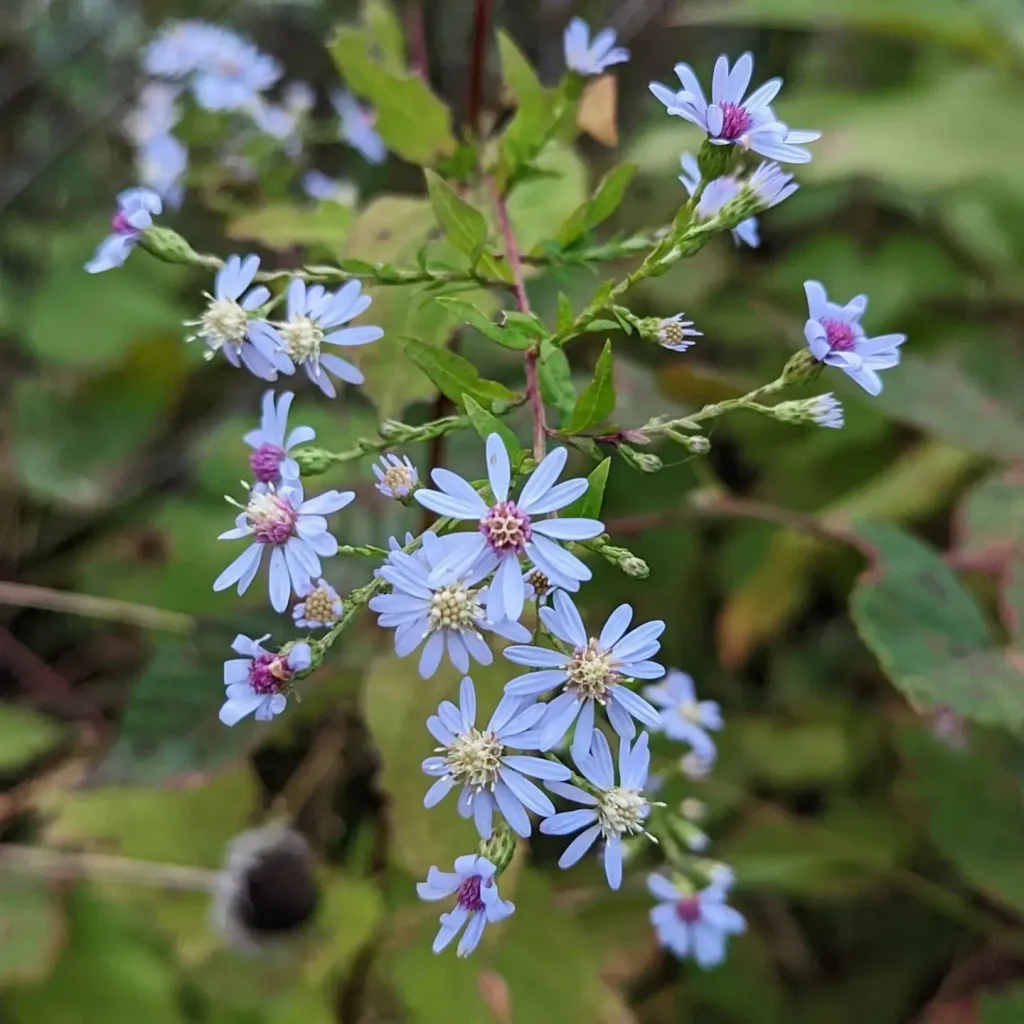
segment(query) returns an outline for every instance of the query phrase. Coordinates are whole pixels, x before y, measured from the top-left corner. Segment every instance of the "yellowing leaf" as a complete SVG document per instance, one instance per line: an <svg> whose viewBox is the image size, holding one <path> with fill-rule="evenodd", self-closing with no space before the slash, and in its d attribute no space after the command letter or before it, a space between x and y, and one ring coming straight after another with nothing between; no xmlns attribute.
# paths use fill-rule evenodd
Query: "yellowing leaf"
<svg viewBox="0 0 1024 1024"><path fill-rule="evenodd" d="M617 117L617 77L610 74L601 76L589 82L583 92L577 114L578 127L599 142L609 147L616 147L619 141Z"/></svg>

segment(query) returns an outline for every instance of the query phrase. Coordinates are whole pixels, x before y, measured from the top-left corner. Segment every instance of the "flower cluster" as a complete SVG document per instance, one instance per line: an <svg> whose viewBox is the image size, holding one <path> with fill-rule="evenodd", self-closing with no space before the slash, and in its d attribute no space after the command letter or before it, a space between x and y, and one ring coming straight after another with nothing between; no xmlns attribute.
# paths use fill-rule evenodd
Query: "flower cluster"
<svg viewBox="0 0 1024 1024"><path fill-rule="evenodd" d="M545 448L553 431L544 420L545 390L532 361L593 326L602 310L645 340L682 353L702 334L685 315L640 319L616 302L645 272L660 273L694 240L727 229L745 246L759 246L759 215L792 196L799 186L779 164L805 164L819 132L789 129L772 108L783 82L775 78L749 93L754 59L745 53L733 65L724 55L715 63L709 102L692 67L676 65L681 90L649 86L670 113L698 125L707 136L698 153L681 156L681 208L674 224L657 235L649 259L577 318L559 308L559 330L526 351L527 389L516 401L481 410L462 397L463 412L415 428L391 420L346 454L301 447L316 439L312 427L287 425L294 393L264 393L259 426L245 434L250 474L233 526L219 537L248 543L213 583L213 590L246 593L265 563L270 606L306 635L269 650L260 639L237 635L224 668L221 721L231 727L249 714L264 722L282 713L297 681L313 671L347 623L365 604L391 637L397 658L417 655L419 676L430 680L449 662L460 680L457 703L443 699L424 725L436 745L422 763L427 809L448 801L474 826L481 843L446 872L433 865L416 890L424 901L453 900L432 947L438 953L459 936L460 957L476 949L486 928L515 912L497 889L521 839L535 834L569 837L557 863L565 870L596 848L608 887L619 889L629 852L648 838L660 843L666 869L648 876L654 932L666 950L708 968L723 961L727 937L744 931L744 917L726 903L734 878L728 867L693 857L706 849L702 802L691 796L672 809L654 799L668 781L651 773L652 736L662 751L685 745L674 774L697 783L712 769L723 719L718 703L699 699L691 676L662 664L663 620L638 621L631 604L618 604L597 629L587 626L577 597L593 573L588 561L600 556L635 579L647 575L647 564L603 534L599 488L582 477L562 478L570 460L567 447ZM111 230L86 268L93 273L121 265L137 243L158 254L168 229L154 227L153 218L180 201L189 154L173 134L187 95L208 112L244 116L298 159L315 94L303 82L280 84L279 62L233 32L197 20L170 25L145 51L146 84L124 126L137 147L141 187L119 193ZM475 243L474 270L467 276L446 266L438 276L425 254L414 276L357 264L267 274L256 255L181 259L217 271L205 307L187 326L206 351L268 382L301 371L325 397L364 382L361 370L335 351L371 344L384 336L379 326L354 323L372 304L359 279L429 281L428 289L479 285L491 254ZM656 418L643 427L570 439L588 450L609 442L637 468L654 473L662 460L632 447L667 435L697 455L709 450L707 437L685 433L728 408L742 407L787 422L842 428L843 408L831 393L766 406L764 397L836 366L873 396L883 388L879 371L898 365L904 334L868 337L862 325L866 296L838 306L817 281L807 281L806 344L776 381L678 420ZM301 477L366 454L381 454L371 473L379 496L444 517L417 536L391 537L387 548L340 546L327 520L356 500L354 491L327 490L307 497ZM426 441L470 421L484 434L485 481L435 465L424 480L411 457L394 451L396 439ZM583 81L629 59L610 28L596 34L578 17L565 30L563 96L578 99ZM344 141L376 165L388 155L371 113L348 92L331 93ZM382 557L369 583L342 596L324 576L323 560L340 553ZM502 694L489 715L479 714L472 667L493 665L498 651L507 669ZM487 426L516 405L531 406L535 458L523 454L508 429ZM312 198L341 202L346 186L307 169L301 185ZM512 226L504 226L508 267L513 264ZM521 319L528 305L516 280Z"/></svg>

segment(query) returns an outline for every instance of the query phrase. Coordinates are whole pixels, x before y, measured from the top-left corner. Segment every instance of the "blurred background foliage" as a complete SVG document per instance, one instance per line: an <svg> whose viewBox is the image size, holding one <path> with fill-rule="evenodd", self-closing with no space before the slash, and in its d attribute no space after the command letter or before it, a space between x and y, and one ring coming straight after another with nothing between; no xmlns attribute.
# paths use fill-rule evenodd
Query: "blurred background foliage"
<svg viewBox="0 0 1024 1024"><path fill-rule="evenodd" d="M653 943L640 877L613 896L592 862L563 877L543 836L520 853L512 886L517 914L469 963L429 953L436 911L416 902L412 881L467 848L465 822L422 808L425 713L454 686L445 673L425 684L366 620L346 634L301 701L271 727L220 727L221 665L233 633L279 630L258 587L241 603L209 588L227 557L216 539L230 515L221 498L246 471L241 433L252 425L261 384L181 343L208 279L137 255L121 270L91 278L80 267L104 232L114 192L132 181L131 156L119 126L138 89L138 49L166 18L196 16L232 24L317 88L319 111L338 78L324 42L356 5L304 0L201 4L184 0L13 0L0 28L0 841L213 869L239 830L284 813L308 836L321 861L322 902L314 927L300 943L261 958L230 951L210 929L204 894L0 869L0 1019L11 1024L318 1024L322 1022L605 1022L1011 1024L1024 1015L1024 568L1024 134L1024 13L1016 0L626 0L619 3L505 0L494 15L549 82L562 72L561 29L572 12L617 28L634 57L590 104L597 137L548 158L558 176L523 185L510 205L525 249L546 238L619 159L638 169L604 236L667 224L683 197L678 156L700 140L650 98L646 84L686 59L706 76L718 52L755 51L759 78L786 76L780 116L825 131L795 197L763 219L760 249L736 249L726 237L630 295L638 315L690 314L705 337L683 357L613 336L621 424L739 393L771 377L802 340L803 280L815 276L840 298L867 291L870 334L904 330L911 338L880 399L868 400L836 373L822 379L847 405L844 431L805 431L739 413L715 428L709 459L679 461L652 477L614 461L603 513L614 537L651 563L651 579L635 582L601 564L584 598L595 622L622 600L669 621L663 654L727 712L716 771L686 791L706 802L715 855L735 866L750 933L733 944L727 964L711 974L668 960ZM436 232L418 169L394 156L378 169L329 138L311 146L314 165L355 183L357 206L300 201L268 153L260 183L232 181L212 163L170 221L205 252L255 246L270 265L344 257L409 264ZM397 357L399 335L444 344L457 318L415 288L375 289L374 315L387 339L361 352L368 385L330 404L302 388L298 406L325 446L340 451L387 416L429 419L437 396L422 372ZM399 12L459 130L464 110L472 3L408 1ZM381 544L418 520L374 491L366 460L327 475L360 495L343 519L344 541ZM530 278L535 309L552 324L560 290L581 307L601 280L589 271L560 268ZM460 345L488 376L516 386L520 360L463 331ZM456 434L444 451L453 469L479 470L479 439ZM328 578L342 591L367 579L365 565L337 558ZM572 350L573 370L584 382L604 339L595 336ZM486 81L489 110L503 105L496 51ZM496 694L506 676L499 667L478 673L477 687Z"/></svg>

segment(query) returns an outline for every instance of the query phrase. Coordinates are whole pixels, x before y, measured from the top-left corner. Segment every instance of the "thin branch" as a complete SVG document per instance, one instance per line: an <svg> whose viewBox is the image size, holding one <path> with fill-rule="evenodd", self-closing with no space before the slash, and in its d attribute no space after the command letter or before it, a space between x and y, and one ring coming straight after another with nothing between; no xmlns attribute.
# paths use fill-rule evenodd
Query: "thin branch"
<svg viewBox="0 0 1024 1024"><path fill-rule="evenodd" d="M475 0L472 38L471 43L469 81L467 100L467 123L470 130L475 136L480 134L484 100L484 79L485 75L488 37L488 25L490 13L491 0Z"/></svg>

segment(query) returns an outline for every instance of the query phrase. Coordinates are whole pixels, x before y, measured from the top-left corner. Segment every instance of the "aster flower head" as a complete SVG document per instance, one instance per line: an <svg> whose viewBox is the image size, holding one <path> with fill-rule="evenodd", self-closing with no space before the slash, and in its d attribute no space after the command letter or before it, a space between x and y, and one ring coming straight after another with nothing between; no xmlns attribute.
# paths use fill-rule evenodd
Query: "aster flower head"
<svg viewBox="0 0 1024 1024"><path fill-rule="evenodd" d="M685 321L685 313L680 312L670 317L664 318L657 322L656 333L659 345L673 351L682 352L693 346L695 342L690 339L702 336L702 332L693 329L693 321Z"/></svg>
<svg viewBox="0 0 1024 1024"><path fill-rule="evenodd" d="M729 886L714 882L700 892L682 889L661 874L650 874L646 882L650 894L659 902L651 910L649 916L660 944L680 959L692 956L700 967L706 969L717 966L725 960L727 936L744 933L747 923L740 913L725 903Z"/></svg>
<svg viewBox="0 0 1024 1024"><path fill-rule="evenodd" d="M831 393L826 393L811 400L812 404L811 415L815 423L824 428L841 429L844 424L844 417L842 405Z"/></svg>
<svg viewBox="0 0 1024 1024"><path fill-rule="evenodd" d="M188 148L176 137L168 132L147 139L139 145L136 154L137 177L144 185L157 193L167 205L177 208L181 204L184 194L182 179L188 167Z"/></svg>
<svg viewBox="0 0 1024 1024"><path fill-rule="evenodd" d="M257 97L249 108L256 126L263 132L280 141L285 152L295 157L302 151L302 124L315 102L315 93L309 85L300 81L288 83L284 88L280 103L272 103Z"/></svg>
<svg viewBox="0 0 1024 1024"><path fill-rule="evenodd" d="M336 90L331 93L331 101L339 118L340 137L372 164L382 164L387 157L387 149L381 137L375 129L376 115L372 110L363 107L351 92Z"/></svg>
<svg viewBox="0 0 1024 1024"><path fill-rule="evenodd" d="M859 322L869 302L866 295L858 295L843 307L830 301L822 284L816 281L806 281L804 286L809 308L809 317L803 330L811 353L816 360L840 369L869 394L878 395L884 387L877 371L894 367L900 363L900 347L906 340L905 334L891 334L869 338Z"/></svg>
<svg viewBox="0 0 1024 1024"><path fill-rule="evenodd" d="M357 189L352 182L340 179L332 179L321 171L313 169L306 172L300 181L304 192L311 198L318 201L328 201L337 203L344 206L354 205L358 197Z"/></svg>
<svg viewBox="0 0 1024 1024"><path fill-rule="evenodd" d="M85 270L90 273L99 273L122 265L145 230L153 225L153 216L161 214L162 204L159 194L148 188L132 188L117 194L117 210L112 219L112 233L101 242L91 260L85 264Z"/></svg>
<svg viewBox="0 0 1024 1024"><path fill-rule="evenodd" d="M218 714L221 722L231 727L244 717L252 713L257 720L270 720L284 710L287 701L286 694L296 674L308 670L312 662L310 646L304 642L295 643L285 652L268 652L261 646L269 634L254 640L240 633L232 644L232 649L243 657L226 661L224 665L224 682L226 689L226 699Z"/></svg>
<svg viewBox="0 0 1024 1024"><path fill-rule="evenodd" d="M432 577L437 566L442 564L458 543L458 534L441 538L428 530L423 536L422 547L411 554L403 553L392 537L392 551L378 573L392 586L392 593L376 595L369 602L370 609L378 613L378 626L395 629L395 650L399 657L408 656L425 641L419 664L420 676L428 679L435 673L446 650L449 659L459 672L468 672L471 659L485 665L491 664L494 655L480 632L486 630L519 642L530 639L529 631L514 620L490 620L485 611L488 589L479 585L488 571L479 567L435 583Z"/></svg>
<svg viewBox="0 0 1024 1024"><path fill-rule="evenodd" d="M713 179L706 187L697 205L696 214L702 221L716 216L725 204L736 198L745 189L752 190L760 207L765 210L780 203L799 188L792 180L792 175L782 171L775 163L763 162L746 182L738 176L728 175ZM679 179L692 197L695 193L701 180L701 174L695 157L689 153L684 153L681 158L681 172ZM757 216L751 216L738 224L731 232L735 241L756 249L760 242Z"/></svg>
<svg viewBox="0 0 1024 1024"><path fill-rule="evenodd" d="M556 448L546 456L525 483L517 501L510 498L511 465L505 444L497 433L489 435L486 442L488 478L495 501L489 505L465 479L448 470L437 467L430 476L440 490L421 488L414 493L415 501L441 515L478 524L476 532L455 534L452 552L432 571L432 582L439 583L468 572L495 573L485 604L491 621L519 621L526 594L521 558L526 557L558 587L577 591L580 582L592 578L591 569L557 542L590 539L602 533L603 525L597 520L572 517L542 520L537 518L571 504L587 490L587 480L578 478L555 484L569 456L565 448Z"/></svg>
<svg viewBox="0 0 1024 1024"><path fill-rule="evenodd" d="M745 98L753 70L753 56L745 52L730 70L728 58L723 55L719 57L714 68L711 104L707 102L698 78L689 64L681 63L674 67L683 89L675 92L658 82L650 83L650 90L666 107L669 114L680 116L703 129L711 143L717 145L739 144L770 159L785 163L805 163L810 161L812 153L801 145L821 137L818 131L793 131L777 119L770 105L784 83L781 78L771 79Z"/></svg>
<svg viewBox="0 0 1024 1024"><path fill-rule="evenodd" d="M592 792L568 783L554 782L545 783L550 790L567 799L583 805L583 809L553 814L540 823L540 832L551 835L565 835L583 830L568 846L557 863L564 870L578 862L600 836L604 844L604 869L609 886L614 890L620 887L622 878L623 850L622 837L645 832L644 823L651 807L643 791L647 781L650 759L648 734L643 732L631 747L629 740L621 739L619 750L619 783L615 783L615 769L610 748L603 732L594 733L593 747L586 756L574 759L578 769L590 784Z"/></svg>
<svg viewBox="0 0 1024 1024"><path fill-rule="evenodd" d="M266 336L264 321L250 319L250 312L270 299L270 290L261 285L249 290L260 264L259 256L249 255L243 259L233 254L216 274L213 294L206 293L207 307L200 318L186 324L197 329L185 340L202 340L207 346L206 359L212 359L219 350L234 367L243 366L256 376L266 380L275 380L280 369L288 372L289 365Z"/></svg>
<svg viewBox="0 0 1024 1024"><path fill-rule="evenodd" d="M192 83L192 90L197 103L206 110L217 112L250 109L259 101L263 92L273 86L282 76L283 68L275 58L261 51L249 41L230 33L215 39L196 67Z"/></svg>
<svg viewBox="0 0 1024 1024"><path fill-rule="evenodd" d="M181 112L179 103L180 85L158 81L149 81L141 89L134 107L125 118L123 124L127 136L138 145L156 137L168 134L180 120Z"/></svg>
<svg viewBox="0 0 1024 1024"><path fill-rule="evenodd" d="M419 480L418 472L415 466L407 456L400 457L392 453L387 453L381 457L379 464L374 464L372 468L378 482L375 486L379 492L387 497L399 500L407 499L418 486Z"/></svg>
<svg viewBox="0 0 1024 1024"><path fill-rule="evenodd" d="M453 873L440 871L435 865L430 868L426 881L417 883L417 892L421 900L436 901L456 896L455 909L440 916L441 927L431 948L436 955L445 949L465 926L465 930L457 948L457 956L468 957L478 945L488 923L496 923L510 916L515 910L514 903L500 898L498 891L497 870L494 864L481 855L469 854L455 859Z"/></svg>
<svg viewBox="0 0 1024 1024"><path fill-rule="evenodd" d="M655 679L664 675L664 667L650 659L658 652L665 623L661 620L648 622L627 633L632 617L632 608L625 603L613 611L597 638L589 636L573 600L561 590L554 594L553 607L541 607L539 615L546 628L571 649L571 653L530 645L514 645L505 649L504 656L514 663L540 669L520 676L506 684L505 693L522 698L533 698L557 686L564 690L549 703L542 728L545 750L558 743L575 721L576 725L571 750L575 761L585 758L599 734L594 725L597 706L604 708L615 731L626 741L637 735L634 719L653 729L661 722L658 710L624 684L627 679Z"/></svg>
<svg viewBox="0 0 1024 1024"><path fill-rule="evenodd" d="M337 393L333 382L326 371L351 384L361 384L365 377L353 364L333 354L321 352L324 344L348 347L368 344L384 336L381 327L365 325L337 329L366 310L372 301L370 296L362 294L360 281L352 280L335 292L329 292L319 285L308 287L301 279L293 279L287 288L287 321L262 327L263 337L276 349L288 372L293 372L296 365L303 366L309 379L326 395L333 398Z"/></svg>
<svg viewBox="0 0 1024 1024"><path fill-rule="evenodd" d="M495 808L518 836L527 837L532 833L528 809L543 818L554 814L554 808L548 796L524 776L557 782L569 780L571 773L564 765L539 757L507 753L509 749L536 750L539 736L536 727L545 712L543 705L508 696L502 698L484 730L476 727L476 697L472 680L466 676L460 684L460 706L444 700L427 722L428 729L440 745L433 756L423 761L423 771L436 779L425 796L424 807L432 808L457 786L461 786L457 810L463 818L472 817L480 837L487 840L491 835Z"/></svg>
<svg viewBox="0 0 1024 1024"><path fill-rule="evenodd" d="M307 629L318 629L331 627L340 619L343 612L343 602L335 588L322 578L316 581L315 587L311 581L301 602L296 603L292 610L293 619L297 627Z"/></svg>
<svg viewBox="0 0 1024 1024"><path fill-rule="evenodd" d="M286 391L276 398L274 390L267 390L262 397L260 427L244 435L244 441L253 450L249 457L250 467L258 484L280 485L287 480L298 480L300 475L298 463L288 454L294 446L310 442L316 438L316 432L310 426L297 426L289 434L287 430L288 414L295 394Z"/></svg>
<svg viewBox="0 0 1024 1024"><path fill-rule="evenodd" d="M616 45L617 36L613 29L607 28L600 32L591 41L589 24L582 18L576 16L568 24L564 33L564 50L566 66L570 70L584 76L601 75L608 67L628 61L630 57L630 50Z"/></svg>
<svg viewBox="0 0 1024 1024"><path fill-rule="evenodd" d="M221 591L236 583L239 596L247 590L259 569L265 548L270 550L269 588L270 602L275 611L285 612L292 591L301 596L307 593L312 579L321 576L320 557L328 557L337 553L337 541L327 528L326 516L347 506L355 497L354 492L328 491L306 501L299 481L287 481L280 489L269 485L252 491L245 505L228 500L242 509L235 522L235 528L220 535L219 539L228 540L251 537L254 542L226 568L213 584L214 591Z"/></svg>
<svg viewBox="0 0 1024 1024"><path fill-rule="evenodd" d="M650 703L660 709L659 722L655 727L672 740L688 743L702 761L712 763L716 756L715 743L707 732L722 729L723 723L719 704L712 701L698 701L692 677L676 669L670 669L660 684L644 687L644 695Z"/></svg>

